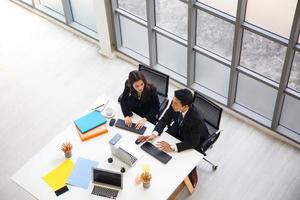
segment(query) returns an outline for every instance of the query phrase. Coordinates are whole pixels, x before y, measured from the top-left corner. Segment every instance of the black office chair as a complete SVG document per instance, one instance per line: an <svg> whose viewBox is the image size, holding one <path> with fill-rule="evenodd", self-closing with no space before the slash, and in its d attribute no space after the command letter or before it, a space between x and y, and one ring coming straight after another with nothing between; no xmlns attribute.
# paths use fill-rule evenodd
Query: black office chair
<svg viewBox="0 0 300 200"><path fill-rule="evenodd" d="M204 97L204 96L197 92L195 92L194 95L194 106L200 111L204 118L206 125L208 129L209 135L208 139L207 139L201 143L200 149L196 149L206 157L206 153L207 149L212 147L219 137L222 130L219 129L219 126L223 109L211 101ZM219 167L204 157L203 158L203 159L212 165L212 169L215 170Z"/></svg>
<svg viewBox="0 0 300 200"><path fill-rule="evenodd" d="M147 80L147 81L151 83L156 87L160 104L159 114L158 118L159 118L167 106L169 101L168 96L169 76L163 73L151 68L145 66L141 64L139 64L139 71L141 71Z"/></svg>

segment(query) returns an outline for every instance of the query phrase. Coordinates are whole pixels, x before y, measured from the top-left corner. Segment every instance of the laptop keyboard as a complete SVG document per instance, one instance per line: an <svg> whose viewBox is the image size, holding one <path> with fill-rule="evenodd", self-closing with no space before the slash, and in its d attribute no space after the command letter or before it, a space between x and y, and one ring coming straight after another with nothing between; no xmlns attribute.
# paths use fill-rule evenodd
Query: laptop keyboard
<svg viewBox="0 0 300 200"><path fill-rule="evenodd" d="M116 127L130 131L136 133L140 135L143 135L146 129L146 128L144 125L141 129L137 129L135 128L136 124L134 123L133 122L131 127L126 126L125 121L121 119L118 119L116 123L115 124Z"/></svg>
<svg viewBox="0 0 300 200"><path fill-rule="evenodd" d="M149 142L145 142L142 146L141 144L141 149L142 149L160 161L165 164L172 158L171 156L163 151L162 151L155 146L151 143Z"/></svg>
<svg viewBox="0 0 300 200"><path fill-rule="evenodd" d="M105 197L113 199L117 199L116 198L118 194L118 190L115 190L108 188L98 186L94 186L93 191L92 189L92 194Z"/></svg>
<svg viewBox="0 0 300 200"><path fill-rule="evenodd" d="M132 155L122 148L120 147L118 148L124 153L130 157L130 162L132 166L137 160L137 158Z"/></svg>

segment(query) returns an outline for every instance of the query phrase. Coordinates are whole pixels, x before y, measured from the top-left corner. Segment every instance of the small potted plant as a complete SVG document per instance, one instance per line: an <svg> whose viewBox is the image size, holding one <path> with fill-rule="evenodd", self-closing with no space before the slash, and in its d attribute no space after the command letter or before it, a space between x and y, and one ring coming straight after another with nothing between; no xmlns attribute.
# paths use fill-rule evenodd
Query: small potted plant
<svg viewBox="0 0 300 200"><path fill-rule="evenodd" d="M145 188L149 188L150 186L150 181L152 177L151 173L150 172L150 166L148 165L143 165L143 171L140 176L140 178L143 183L143 187Z"/></svg>
<svg viewBox="0 0 300 200"><path fill-rule="evenodd" d="M61 145L61 150L65 153L65 157L68 158L70 158L72 155L72 144L70 142L66 142Z"/></svg>

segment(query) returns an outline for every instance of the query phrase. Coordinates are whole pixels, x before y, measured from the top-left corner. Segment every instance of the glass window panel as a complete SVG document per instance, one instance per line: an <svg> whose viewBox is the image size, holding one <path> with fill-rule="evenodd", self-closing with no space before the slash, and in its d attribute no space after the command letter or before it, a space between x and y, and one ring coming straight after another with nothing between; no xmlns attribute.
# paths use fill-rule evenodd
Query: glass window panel
<svg viewBox="0 0 300 200"><path fill-rule="evenodd" d="M83 0L85 1L79 0L70 0L73 16L74 21L95 31L97 31L96 24L96 19L94 5L94 0Z"/></svg>
<svg viewBox="0 0 300 200"><path fill-rule="evenodd" d="M122 46L130 49L148 58L149 58L148 36L148 32L147 28L140 25L120 15L121 36L122 38Z"/></svg>
<svg viewBox="0 0 300 200"><path fill-rule="evenodd" d="M248 0L247 2L246 21L258 26L264 29L268 30L284 37L289 38L291 27L296 6L298 0Z"/></svg>
<svg viewBox="0 0 300 200"><path fill-rule="evenodd" d="M186 77L187 75L187 48L169 39L158 34L157 35L157 55L158 63L171 70L177 73Z"/></svg>
<svg viewBox="0 0 300 200"><path fill-rule="evenodd" d="M205 87L225 97L229 96L228 95L228 91L229 79L230 71L229 67L227 67L205 56L198 53L197 52L196 56L195 81Z"/></svg>
<svg viewBox="0 0 300 200"><path fill-rule="evenodd" d="M275 89L249 77L243 74L239 73L236 97L236 103L237 103L263 116L269 119L272 119L274 106L275 104L277 92Z"/></svg>
<svg viewBox="0 0 300 200"><path fill-rule="evenodd" d="M285 101L284 99L283 109L281 115L280 124L296 132L300 133L300 125L299 121L300 117L300 100L299 100L288 95L285 95Z"/></svg>
<svg viewBox="0 0 300 200"><path fill-rule="evenodd" d="M147 20L146 11L146 0L118 0L118 7L123 9L131 13L136 16L141 18L145 20Z"/></svg>
<svg viewBox="0 0 300 200"><path fill-rule="evenodd" d="M240 64L245 67L268 78L279 82L280 80L282 70L286 51L286 47L258 35L245 30L244 32L242 49L241 58Z"/></svg>
<svg viewBox="0 0 300 200"><path fill-rule="evenodd" d="M236 16L237 4L238 0L197 0L208 5L219 10L229 14L233 16Z"/></svg>
<svg viewBox="0 0 300 200"><path fill-rule="evenodd" d="M46 7L59 13L62 15L64 15L64 13L62 5L61 0L40 0L40 3Z"/></svg>
<svg viewBox="0 0 300 200"><path fill-rule="evenodd" d="M292 69L289 80L288 86L293 89L299 92L300 92L300 53L298 52L296 52L294 58Z"/></svg>
<svg viewBox="0 0 300 200"><path fill-rule="evenodd" d="M199 10L197 12L197 45L198 45L204 48L222 56L230 60L231 60L232 54L233 41L234 33L234 25L227 22L211 15Z"/></svg>
<svg viewBox="0 0 300 200"><path fill-rule="evenodd" d="M156 14L156 25L176 35L185 39L187 39L187 33L188 11L188 5L178 0L156 0L155 2Z"/></svg>

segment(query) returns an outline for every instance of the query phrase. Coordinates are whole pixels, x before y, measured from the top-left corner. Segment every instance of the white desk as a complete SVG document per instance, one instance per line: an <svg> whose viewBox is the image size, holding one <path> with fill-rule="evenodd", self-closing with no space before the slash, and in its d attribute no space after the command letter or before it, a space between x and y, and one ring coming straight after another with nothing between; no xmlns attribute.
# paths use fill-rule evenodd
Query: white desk
<svg viewBox="0 0 300 200"><path fill-rule="evenodd" d="M173 158L165 165L140 149L140 145L136 145L135 141L138 135L115 127L109 127L108 133L83 142L80 139L73 123L68 128L56 137L31 159L18 171L13 175L12 179L38 199L68 199L72 200L77 199L103 199L103 197L96 196L91 194L92 183L87 190L80 188L68 185L69 191L57 197L47 184L43 181L41 177L49 172L65 160L64 155L60 148L61 144L66 141L70 141L73 145L72 158L74 165L78 156L93 160L99 161L98 167L119 171L121 166L125 166L126 171L123 175L123 190L118 195L118 199L147 199L151 200L166 199L170 196L183 181L189 173L197 164L201 160L203 156L195 150L188 150L178 153L169 153ZM132 169L126 165L115 159L113 163L108 163L107 160L111 155L108 142L116 133L118 133L130 140L128 145L132 145L137 151L141 151L144 155L136 164ZM142 171L142 164L150 163L152 177L151 181L151 185L149 189L144 189L142 184L136 185L135 180L136 175ZM113 108L116 114L115 118L122 117L120 106L116 101L110 100L108 107ZM164 140L172 143L179 141L165 132L154 141ZM145 134L151 133L154 126L147 122L147 129ZM103 102L106 97L100 97L95 104Z"/></svg>

